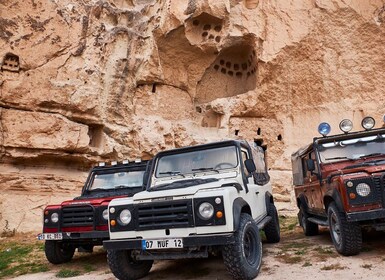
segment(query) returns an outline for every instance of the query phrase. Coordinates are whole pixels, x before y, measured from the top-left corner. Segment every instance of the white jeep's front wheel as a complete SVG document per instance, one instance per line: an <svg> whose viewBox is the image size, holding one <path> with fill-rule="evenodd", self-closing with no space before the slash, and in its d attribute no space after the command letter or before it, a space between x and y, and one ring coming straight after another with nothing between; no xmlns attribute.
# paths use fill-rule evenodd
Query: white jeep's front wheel
<svg viewBox="0 0 385 280"><path fill-rule="evenodd" d="M239 229L235 233L235 243L223 246L223 258L226 268L234 279L244 280L253 279L259 274L262 260L262 244L257 224L255 222L249 214L242 213L240 219Z"/></svg>
<svg viewBox="0 0 385 280"><path fill-rule="evenodd" d="M149 272L153 264L153 260L138 261L133 259L131 256L131 250L107 250L107 260L110 268L115 277L121 280L134 280L142 278L146 276Z"/></svg>

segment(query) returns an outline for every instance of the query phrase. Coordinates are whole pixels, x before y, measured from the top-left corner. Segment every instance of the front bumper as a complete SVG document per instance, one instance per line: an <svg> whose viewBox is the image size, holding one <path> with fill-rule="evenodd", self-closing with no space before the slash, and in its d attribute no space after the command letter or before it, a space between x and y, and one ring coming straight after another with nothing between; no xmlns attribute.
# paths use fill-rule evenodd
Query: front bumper
<svg viewBox="0 0 385 280"><path fill-rule="evenodd" d="M374 210L364 211L359 212L347 213L347 220L350 222L367 221L372 220L385 218L385 209L378 209Z"/></svg>
<svg viewBox="0 0 385 280"><path fill-rule="evenodd" d="M182 238L183 240L183 244L184 248L192 247L197 246L204 246L223 245L227 245L235 243L235 238L233 233L229 234L222 234L195 236L191 236ZM143 248L142 243L143 239L125 239L123 240L107 240L103 242L104 248L108 250L142 250Z"/></svg>
<svg viewBox="0 0 385 280"><path fill-rule="evenodd" d="M68 241L72 240L74 241L95 240L102 240L109 239L109 232L107 231L92 231L88 232L61 232L62 239L50 239L42 238L44 234L39 234L38 237L39 240L63 240Z"/></svg>

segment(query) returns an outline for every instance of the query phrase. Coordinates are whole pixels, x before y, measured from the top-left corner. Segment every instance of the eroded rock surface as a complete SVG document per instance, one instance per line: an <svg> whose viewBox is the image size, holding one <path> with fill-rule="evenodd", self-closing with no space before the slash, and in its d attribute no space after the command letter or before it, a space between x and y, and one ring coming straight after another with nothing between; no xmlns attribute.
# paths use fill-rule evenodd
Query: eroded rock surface
<svg viewBox="0 0 385 280"><path fill-rule="evenodd" d="M384 111L385 50L384 1L339 0L285 1L234 0L228 1L194 0L185 1L167 0L86 0L82 2L38 0L32 1L4 0L0 5L0 229L40 230L41 211L45 204L61 202L78 194L90 167L97 162L122 159L149 158L161 150L230 138L261 139L268 145L269 165L277 198L282 201L291 201L290 154L315 136L319 121L329 121L336 132L341 118L353 118L357 130L362 116L370 115L380 122Z"/></svg>

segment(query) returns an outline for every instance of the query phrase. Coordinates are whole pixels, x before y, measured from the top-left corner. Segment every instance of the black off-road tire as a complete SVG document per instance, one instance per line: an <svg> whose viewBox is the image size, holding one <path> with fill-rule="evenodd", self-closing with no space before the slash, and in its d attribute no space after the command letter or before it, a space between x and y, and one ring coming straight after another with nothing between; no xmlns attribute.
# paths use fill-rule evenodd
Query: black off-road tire
<svg viewBox="0 0 385 280"><path fill-rule="evenodd" d="M359 224L355 222L347 222L346 216L344 212L340 211L333 201L328 208L328 218L329 228L332 240L337 252L345 256L350 256L359 254L362 247L362 232L361 228Z"/></svg>
<svg viewBox="0 0 385 280"><path fill-rule="evenodd" d="M235 243L223 247L222 253L225 266L228 272L232 275L233 279L240 280L245 280L254 279L258 274L260 270L262 259L262 246L261 239L257 225L250 215L242 212L240 219L239 229L235 233Z"/></svg>
<svg viewBox="0 0 385 280"><path fill-rule="evenodd" d="M132 259L130 250L107 250L107 260L110 268L115 277L121 280L133 280L142 278L146 276L149 272L153 264L153 260L137 261Z"/></svg>
<svg viewBox="0 0 385 280"><path fill-rule="evenodd" d="M268 215L272 218L270 222L265 226L264 230L266 237L268 243L278 243L280 240L280 229L278 213L276 208L274 204L270 202L269 206L269 210L268 208L267 211Z"/></svg>
<svg viewBox="0 0 385 280"><path fill-rule="evenodd" d="M299 223L302 227L305 235L308 236L313 236L318 235L319 231L319 229L318 224L308 221L308 219L307 219L309 216L305 210L303 205L301 205L300 208L300 210L298 214Z"/></svg>
<svg viewBox="0 0 385 280"><path fill-rule="evenodd" d="M59 264L69 262L73 257L75 251L75 247L72 245L57 241L47 240L45 242L45 254L48 261L53 264Z"/></svg>

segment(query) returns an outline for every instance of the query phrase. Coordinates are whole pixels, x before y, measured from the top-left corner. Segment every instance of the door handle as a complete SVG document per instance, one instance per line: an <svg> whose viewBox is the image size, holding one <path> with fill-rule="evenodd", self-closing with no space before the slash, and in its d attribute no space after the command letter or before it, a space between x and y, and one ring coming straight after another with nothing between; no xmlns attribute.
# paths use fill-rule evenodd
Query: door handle
<svg viewBox="0 0 385 280"><path fill-rule="evenodd" d="M259 193L259 191L258 191L254 194L258 195Z"/></svg>

